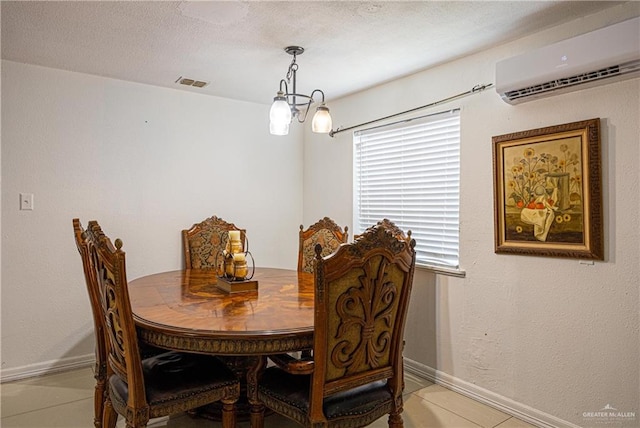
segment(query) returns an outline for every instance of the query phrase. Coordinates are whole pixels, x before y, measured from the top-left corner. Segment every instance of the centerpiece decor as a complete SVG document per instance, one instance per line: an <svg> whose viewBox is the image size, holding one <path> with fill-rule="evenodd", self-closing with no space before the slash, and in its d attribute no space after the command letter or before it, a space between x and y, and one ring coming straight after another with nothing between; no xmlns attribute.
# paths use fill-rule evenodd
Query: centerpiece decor
<svg viewBox="0 0 640 428"><path fill-rule="evenodd" d="M241 237L241 232L238 230L232 230L228 232L228 238L224 249L217 254L215 263L218 277L216 287L228 293L258 290L258 281L252 280L255 270L255 263L252 255L248 249L248 239L244 236L244 243ZM250 273L248 259L250 259L251 271Z"/></svg>

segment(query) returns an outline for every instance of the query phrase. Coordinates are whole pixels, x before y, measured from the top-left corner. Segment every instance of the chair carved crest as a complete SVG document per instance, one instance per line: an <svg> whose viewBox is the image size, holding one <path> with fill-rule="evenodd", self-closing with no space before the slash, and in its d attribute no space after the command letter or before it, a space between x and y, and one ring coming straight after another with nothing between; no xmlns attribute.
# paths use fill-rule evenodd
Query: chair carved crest
<svg viewBox="0 0 640 428"><path fill-rule="evenodd" d="M216 216L212 216L199 223L193 225L190 229L182 231L183 249L186 269L214 269L218 253L225 249L225 246L228 240L228 232L231 230L237 230L241 232L241 239L244 245L246 237L246 231L237 227L235 224L227 222Z"/></svg>
<svg viewBox="0 0 640 428"><path fill-rule="evenodd" d="M344 230L328 217L324 218L310 226L305 231L303 225L300 225L299 240L298 271L312 273L315 254L315 248L318 243L322 248L322 257L326 256L336 251L340 244L348 242L348 226L345 226Z"/></svg>

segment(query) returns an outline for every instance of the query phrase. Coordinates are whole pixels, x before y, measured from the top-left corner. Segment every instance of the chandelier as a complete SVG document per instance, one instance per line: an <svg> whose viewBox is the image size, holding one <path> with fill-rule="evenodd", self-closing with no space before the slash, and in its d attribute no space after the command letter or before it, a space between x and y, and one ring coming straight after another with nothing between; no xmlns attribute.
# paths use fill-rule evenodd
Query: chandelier
<svg viewBox="0 0 640 428"><path fill-rule="evenodd" d="M311 105L315 102L314 95L318 94L322 96L320 104L316 109L312 122L312 131L316 133L330 133L332 126L332 120L329 112L329 108L325 105L325 99L324 92L319 89L314 89L310 95L300 94L296 93L296 75L298 68L296 61L297 55L304 53L304 48L297 46L288 46L283 50L294 57L287 71L286 78L281 80L279 89L270 110L270 133L274 135L287 135L289 131L289 127L294 118L301 124L305 121Z"/></svg>

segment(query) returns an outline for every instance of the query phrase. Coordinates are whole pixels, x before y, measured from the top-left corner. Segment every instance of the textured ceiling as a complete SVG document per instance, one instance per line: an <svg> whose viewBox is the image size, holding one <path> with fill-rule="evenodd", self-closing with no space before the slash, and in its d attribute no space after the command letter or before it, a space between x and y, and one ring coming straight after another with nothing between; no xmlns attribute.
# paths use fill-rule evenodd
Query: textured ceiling
<svg viewBox="0 0 640 428"><path fill-rule="evenodd" d="M1 37L3 59L255 102L270 103L286 73L291 57L282 50L287 45L299 45L306 49L298 58L298 92L309 93L316 88L322 89L330 100L502 43L617 5L622 2L602 1L427 1L412 2L294 1L284 2L262 1L249 2L229 1L212 2L136 1L1 1ZM179 76L209 82L206 87L199 89L176 84Z"/></svg>

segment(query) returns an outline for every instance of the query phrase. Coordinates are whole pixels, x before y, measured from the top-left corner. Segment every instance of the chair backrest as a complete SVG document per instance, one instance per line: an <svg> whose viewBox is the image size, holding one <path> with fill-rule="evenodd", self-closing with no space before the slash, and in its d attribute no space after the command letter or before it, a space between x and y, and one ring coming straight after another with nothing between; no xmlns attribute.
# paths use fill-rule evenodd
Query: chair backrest
<svg viewBox="0 0 640 428"><path fill-rule="evenodd" d="M87 289L91 306L94 324L95 346L96 361L95 366L96 373L95 374L97 379L106 379L106 346L104 332L104 317L102 309L99 287L94 264L91 255L91 248L93 244L78 218L72 220L74 231L76 245L81 257L85 279Z"/></svg>
<svg viewBox="0 0 640 428"><path fill-rule="evenodd" d="M95 268L101 306L104 317L104 327L107 339L107 352L108 372L115 374L128 384L128 406L134 408L144 408L148 406L146 399L141 359L133 316L129 297L126 270L125 254L122 248L122 240L116 239L115 248L111 241L103 232L97 222L90 221L86 233L92 244L89 248L91 257Z"/></svg>
<svg viewBox="0 0 640 428"><path fill-rule="evenodd" d="M380 226L385 227L399 239L406 240L410 242L412 238L412 233L409 229L406 234L406 236L404 231L399 228L391 221L387 219L382 219L384 220L379 221L377 225ZM354 240L358 240L361 235L354 235Z"/></svg>
<svg viewBox="0 0 640 428"><path fill-rule="evenodd" d="M225 249L226 244L228 240L228 232L232 230L236 230L241 232L241 240L243 244L243 250L246 237L246 230L238 228L235 224L227 222L216 216L212 216L199 223L195 224L189 229L182 231L182 236L185 265L186 269L214 269L218 253Z"/></svg>
<svg viewBox="0 0 640 428"><path fill-rule="evenodd" d="M352 243L341 245L335 253L327 257L322 257L320 248L316 245L315 288L315 315L314 352L315 369L312 378L310 411L313 419L322 415L322 399L328 395L380 380L385 379L396 400L400 399L403 387L403 363L402 356L404 327L415 267L415 240L403 238L404 234L391 222L385 221L369 228Z"/></svg>
<svg viewBox="0 0 640 428"><path fill-rule="evenodd" d="M329 217L325 217L304 230L304 226L300 224L299 239L298 266L298 272L304 272L313 273L313 267L315 255L315 245L320 244L322 248L322 257L326 256L336 251L340 244L348 242L348 226L345 226L344 231Z"/></svg>

